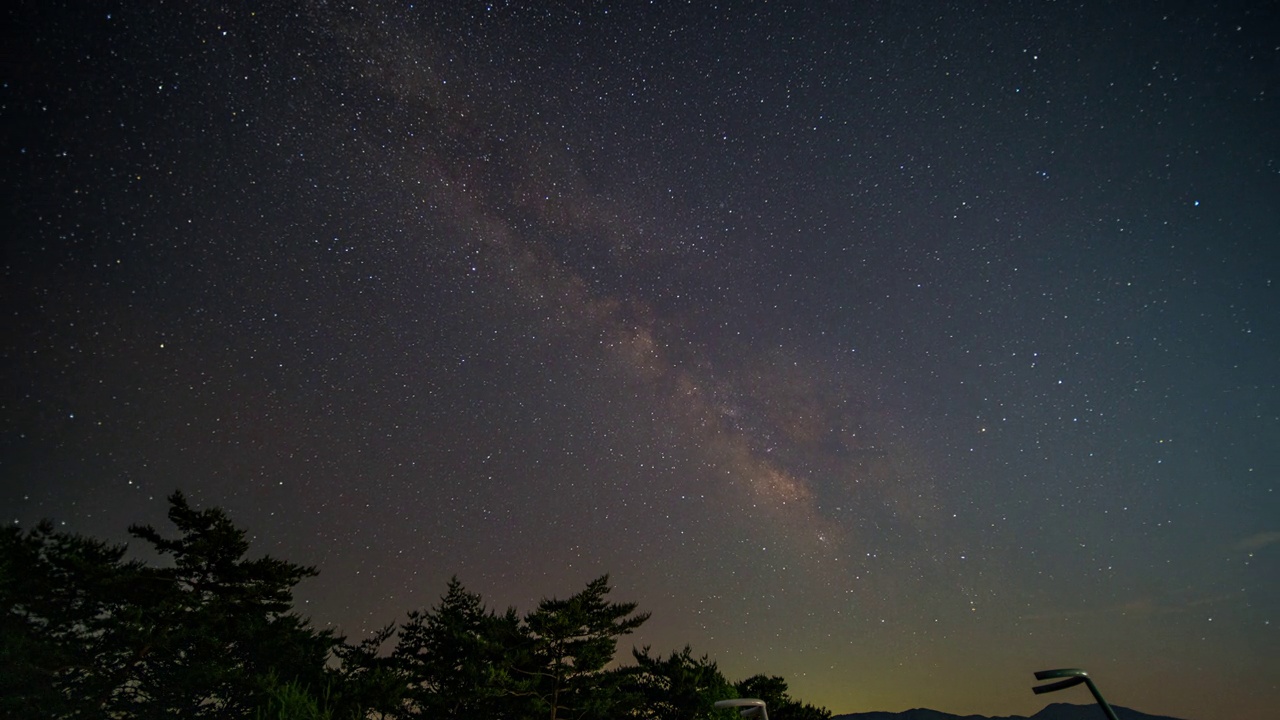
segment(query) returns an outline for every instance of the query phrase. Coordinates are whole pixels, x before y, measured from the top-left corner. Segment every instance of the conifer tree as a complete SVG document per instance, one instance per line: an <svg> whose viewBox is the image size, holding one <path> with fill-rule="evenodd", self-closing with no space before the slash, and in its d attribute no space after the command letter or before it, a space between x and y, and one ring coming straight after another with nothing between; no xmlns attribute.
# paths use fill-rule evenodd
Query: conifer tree
<svg viewBox="0 0 1280 720"><path fill-rule="evenodd" d="M604 599L610 590L607 574L590 582L582 592L563 600L546 598L525 618L532 642L530 656L533 666L523 670L530 682L530 689L544 717L554 720L581 720L619 716L630 709L621 707L625 700L619 674L604 671L614 654L618 637L631 633L650 617L649 613L634 614L637 603L610 603Z"/></svg>
<svg viewBox="0 0 1280 720"><path fill-rule="evenodd" d="M405 710L405 698L409 680L406 674L397 667L394 658L381 653L382 646L396 633L395 623L391 623L376 631L371 636L353 645L346 642L345 638L332 650L339 661L333 682L329 687L329 707L333 709L334 717L369 720L400 717Z"/></svg>
<svg viewBox="0 0 1280 720"><path fill-rule="evenodd" d="M292 588L315 569L269 558L246 560L246 537L220 509L194 510L179 492L170 497L169 519L178 527L179 536L170 540L148 525L130 528L130 532L173 559L173 567L152 567L124 560L125 548L53 530L46 522L26 533L8 527L0 539L0 711L14 717L251 718L268 702L270 688L286 686L316 692L326 687L326 660L337 641L292 611Z"/></svg>
<svg viewBox="0 0 1280 720"><path fill-rule="evenodd" d="M497 615L454 577L436 607L409 614L390 656L380 650L397 633L393 623L355 646L313 627L293 610L293 588L316 569L268 557L249 561L246 536L221 509L196 510L177 492L167 514L179 533L169 538L151 526L132 526L130 532L173 562L159 568L125 559L126 548L58 531L45 522L25 533L13 526L0 531L0 717L241 718L484 718L488 720L709 720L734 715L711 708L715 700L736 696L764 698L775 720L826 720L828 710L792 700L782 677L757 675L730 686L707 656L695 659L688 647L665 658L634 650L635 666L610 669L618 639L642 625L650 614L636 612L637 603L609 603L607 574L566 599L547 599L522 618L513 608Z"/></svg>
<svg viewBox="0 0 1280 720"><path fill-rule="evenodd" d="M150 543L161 554L173 557L173 567L152 570L157 587L148 609L149 621L159 625L156 649L135 667L136 692L149 714L189 717L246 717L266 699L262 680L272 675L282 682L318 688L325 684L324 666L330 651L337 642L329 631L318 631L292 610L292 590L300 580L317 575L316 569L273 558L244 559L249 547L245 535L220 508L194 510L179 491L169 497L169 518L179 531L178 538L166 538L151 526L132 526L129 533Z"/></svg>
<svg viewBox="0 0 1280 720"><path fill-rule="evenodd" d="M479 595L467 591L454 576L439 604L427 612L412 611L401 627L393 658L398 669L409 680L406 695L411 715L435 718L495 718L504 716L511 703L510 659L507 654L521 645L524 637L514 608L500 616L486 609Z"/></svg>
<svg viewBox="0 0 1280 720"><path fill-rule="evenodd" d="M779 676L754 675L735 684L735 688L739 696L758 698L765 701L771 720L828 720L831 716L831 712L825 708L798 701L790 697L786 680Z"/></svg>
<svg viewBox="0 0 1280 720"><path fill-rule="evenodd" d="M632 651L636 664L627 670L631 685L641 697L641 704L637 717L647 720L709 720L713 718L731 720L738 716L733 711L713 708L716 701L736 697L734 688L719 671L716 664L705 655L695 658L690 647L686 645L680 652L672 652L666 659L651 655L649 647Z"/></svg>
<svg viewBox="0 0 1280 720"><path fill-rule="evenodd" d="M145 635L138 620L140 602L148 586L142 565L124 561L125 547L56 531L46 520L25 534L18 527L6 527L0 535L0 688L0 715L7 717L54 717L93 716L128 695L129 668L146 652Z"/></svg>

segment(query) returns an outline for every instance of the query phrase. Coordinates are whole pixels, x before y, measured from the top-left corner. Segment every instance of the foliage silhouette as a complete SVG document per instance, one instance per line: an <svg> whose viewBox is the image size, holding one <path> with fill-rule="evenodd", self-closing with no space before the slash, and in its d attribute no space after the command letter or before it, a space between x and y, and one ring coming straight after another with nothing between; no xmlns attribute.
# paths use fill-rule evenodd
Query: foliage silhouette
<svg viewBox="0 0 1280 720"><path fill-rule="evenodd" d="M566 599L545 599L526 618L526 625L533 640L532 655L535 665L531 671L525 671L534 681L532 685L540 706L551 720L569 717L576 719L608 716L621 700L618 674L604 672L605 666L612 660L619 635L629 634L650 618L649 613L634 614L637 603L609 603L604 599L610 589L607 574L590 582L583 591Z"/></svg>
<svg viewBox="0 0 1280 720"><path fill-rule="evenodd" d="M777 676L755 675L736 683L735 688L740 696L758 698L765 701L771 720L828 720L832 713L827 709L800 702L790 697L787 684L784 678Z"/></svg>
<svg viewBox="0 0 1280 720"><path fill-rule="evenodd" d="M5 714L50 717L252 717L266 699L265 677L319 687L325 682L325 662L337 640L328 632L316 630L292 611L292 587L316 570L271 558L244 560L249 544L221 509L193 510L179 492L170 497L169 517L181 534L170 540L150 526L133 526L129 532L174 559L174 566L158 568L123 560L126 548L56 531L44 522L25 535L13 527L4 532L0 573L0 600L5 608L0 645L0 675L5 677L0 708Z"/></svg>
<svg viewBox="0 0 1280 720"><path fill-rule="evenodd" d="M611 602L608 575L596 578L571 597L545 599L526 615L493 612L455 577L435 607L415 612L355 643L314 627L293 608L293 588L317 569L269 557L249 559L246 536L220 508L197 510L177 491L169 497L168 517L178 533L171 537L150 526L131 526L129 532L172 563L157 567L126 559L127 548L59 531L46 521L25 532L13 526L0 530L0 717L218 718L324 720L424 718L484 718L492 720L698 720L736 717L732 712L712 709L714 701L743 694L762 697L776 720L824 720L831 713L790 699L784 679L757 675L732 686L706 656L695 658L689 646L664 658L633 649L634 666L613 666L619 638L635 631L650 617L633 602Z"/></svg>
<svg viewBox="0 0 1280 720"><path fill-rule="evenodd" d="M722 675L714 662L704 655L698 658L693 657L691 648L686 645L681 651L672 653L664 659L650 655L650 647L632 651L636 664L629 673L642 701L639 717L649 720L705 720L718 719L731 720L739 716L734 710L714 709L714 701L737 697L736 690Z"/></svg>
<svg viewBox="0 0 1280 720"><path fill-rule="evenodd" d="M510 674L509 648L525 640L514 608L498 616L485 608L479 596L469 592L453 577L439 605L427 612L412 611L400 628L398 642L392 655L396 667L407 679L406 701L422 716L446 718L501 717L510 710L513 684Z"/></svg>

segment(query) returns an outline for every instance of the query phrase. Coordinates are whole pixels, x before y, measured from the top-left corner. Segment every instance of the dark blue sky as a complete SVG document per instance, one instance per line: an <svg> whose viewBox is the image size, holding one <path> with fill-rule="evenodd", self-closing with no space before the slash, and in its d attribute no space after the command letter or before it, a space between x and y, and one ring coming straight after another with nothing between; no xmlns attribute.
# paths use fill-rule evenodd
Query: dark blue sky
<svg viewBox="0 0 1280 720"><path fill-rule="evenodd" d="M536 3L271 3L260 9L24 2L5 12L3 346L0 505L21 525L48 516L79 532L122 540L129 522L160 523L169 491L225 508L255 536L255 549L321 568L300 591L307 613L356 637L436 601L451 574L499 608L569 594L608 571L619 597L654 613L634 642L710 654L730 677L781 673L797 696L841 712L927 707L958 713L1032 713L1046 702L1030 693L1032 670L1083 665L1119 705L1200 720L1266 717L1280 701L1280 391L1280 132L1276 7L1249 3L1125 6L1055 3L587 3L549 10Z"/></svg>

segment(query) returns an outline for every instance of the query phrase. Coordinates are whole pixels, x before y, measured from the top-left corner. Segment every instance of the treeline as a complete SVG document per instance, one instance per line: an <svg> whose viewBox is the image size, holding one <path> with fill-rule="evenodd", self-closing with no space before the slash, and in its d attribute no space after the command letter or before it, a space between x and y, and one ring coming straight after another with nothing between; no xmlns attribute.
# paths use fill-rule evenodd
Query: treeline
<svg viewBox="0 0 1280 720"><path fill-rule="evenodd" d="M0 712L6 718L223 718L280 719L455 718L471 720L684 720L737 717L732 711L712 709L714 701L736 697L764 698L773 720L822 720L831 712L790 699L782 677L757 675L731 684L707 657L695 657L688 646L665 657L634 649L631 664L613 664L617 641L649 619L634 603L610 602L607 575L568 598L544 600L528 614L491 611L455 578L435 607L414 612L356 644L316 626L293 609L293 587L317 569L273 558L247 559L247 538L221 509L193 509L180 492L172 495L168 515L179 534L170 539L151 526L131 526L128 532L173 561L164 568L126 559L126 547L57 531L47 521L26 532L12 525L0 533Z"/></svg>

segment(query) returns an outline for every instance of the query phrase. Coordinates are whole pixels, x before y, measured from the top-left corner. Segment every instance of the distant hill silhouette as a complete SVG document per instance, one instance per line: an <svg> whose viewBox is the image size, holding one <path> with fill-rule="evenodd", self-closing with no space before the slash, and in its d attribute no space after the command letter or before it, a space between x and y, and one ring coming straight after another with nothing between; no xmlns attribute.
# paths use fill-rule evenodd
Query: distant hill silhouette
<svg viewBox="0 0 1280 720"><path fill-rule="evenodd" d="M888 712L871 712L834 715L831 720L1107 720L1101 708L1094 704L1079 705L1066 703L1052 703L1036 713L1029 719L1023 716L1001 716L989 718L981 715L971 715L963 716L927 709L914 709L896 713ZM1120 720L1179 720L1171 717L1151 715L1116 705L1111 705Z"/></svg>

